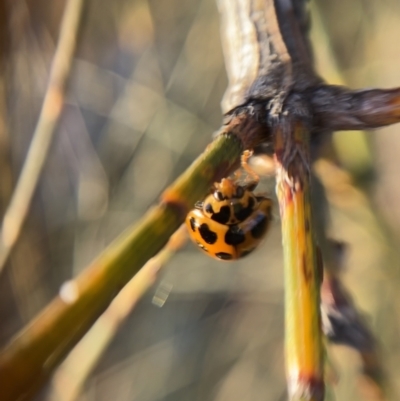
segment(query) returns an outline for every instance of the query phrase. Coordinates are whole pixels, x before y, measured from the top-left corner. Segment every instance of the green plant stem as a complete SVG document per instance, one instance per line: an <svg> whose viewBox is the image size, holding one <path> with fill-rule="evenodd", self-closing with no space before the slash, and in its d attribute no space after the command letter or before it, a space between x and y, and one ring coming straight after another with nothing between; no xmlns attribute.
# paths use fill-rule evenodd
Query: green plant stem
<svg viewBox="0 0 400 401"><path fill-rule="evenodd" d="M276 130L275 145L277 165L277 181L276 185L282 222L282 236L284 259L285 297L285 352L289 399L293 401L322 401L324 396L323 365L323 352L320 312L320 298L319 294L321 279L317 263L316 248L313 230L310 190L309 143L308 132L301 123L292 121L288 130L279 128Z"/></svg>
<svg viewBox="0 0 400 401"><path fill-rule="evenodd" d="M26 400L33 396L56 367L102 313L125 284L138 272L140 268L164 246L170 237L183 221L188 211L196 201L202 198L213 183L234 171L237 166L243 149L241 142L235 135L228 133L219 136L193 164L163 193L161 203L149 210L137 224L129 228L108 247L98 258L77 277L64 285L58 296L21 332L9 344L0 354L0 385L2 401Z"/></svg>

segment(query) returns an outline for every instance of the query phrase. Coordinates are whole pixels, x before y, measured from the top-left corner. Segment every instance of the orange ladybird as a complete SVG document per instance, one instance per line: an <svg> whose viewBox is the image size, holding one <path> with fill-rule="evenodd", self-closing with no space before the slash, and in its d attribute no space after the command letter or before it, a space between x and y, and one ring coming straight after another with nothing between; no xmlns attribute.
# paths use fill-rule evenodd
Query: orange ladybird
<svg viewBox="0 0 400 401"><path fill-rule="evenodd" d="M252 252L259 244L268 230L271 219L272 201L267 197L255 195L253 191L258 181L245 185L239 185L233 179L225 178L219 183L215 184L215 191L202 202L197 202L194 209L189 212L186 218L186 223L191 239L205 252L212 257L222 260L234 260L245 256Z"/></svg>

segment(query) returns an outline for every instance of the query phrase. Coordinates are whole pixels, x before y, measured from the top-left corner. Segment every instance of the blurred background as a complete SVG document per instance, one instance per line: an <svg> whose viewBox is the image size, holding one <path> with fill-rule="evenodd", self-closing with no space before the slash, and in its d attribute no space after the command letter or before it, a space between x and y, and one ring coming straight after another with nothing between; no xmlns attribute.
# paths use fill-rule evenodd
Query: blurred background
<svg viewBox="0 0 400 401"><path fill-rule="evenodd" d="M219 36L219 21L215 0L86 0L85 7L63 112L24 229L0 279L0 346L4 344L57 294L61 285L85 267L111 240L155 203L162 190L201 153L221 123L220 101L227 85ZM277 207L272 228L263 246L242 261L230 263L214 262L189 243L169 262L153 289L140 301L117 330L109 345L99 352L93 367L79 378L79 367L94 350L86 348L70 374L64 370L36 400L156 401L213 400L286 400L283 358L283 288L281 242ZM344 132L336 134L315 167L327 191L332 219L329 235L348 244L342 279L377 337L389 383L388 399L396 400L400 392L400 251L400 193L398 157L400 153L399 125L372 132ZM24 161L43 100L65 3L41 0L0 1L0 211L4 213ZM319 1L311 2L312 38L318 71L330 83L345 84L353 88L400 86L400 3L396 0ZM334 389L336 400L377 399L360 380L358 354L344 347L334 346L328 351L340 379ZM264 177L259 189L275 197L273 177ZM69 397L67 389L75 382L79 382L77 394ZM162 307L154 299L160 291L164 293Z"/></svg>

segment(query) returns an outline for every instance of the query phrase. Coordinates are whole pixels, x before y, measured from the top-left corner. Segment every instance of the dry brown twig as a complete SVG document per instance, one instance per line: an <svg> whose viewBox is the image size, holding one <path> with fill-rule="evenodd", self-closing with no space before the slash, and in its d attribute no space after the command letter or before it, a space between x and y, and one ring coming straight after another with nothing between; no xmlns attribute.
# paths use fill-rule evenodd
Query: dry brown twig
<svg viewBox="0 0 400 401"><path fill-rule="evenodd" d="M17 240L24 222L42 170L45 163L50 145L62 111L66 84L69 76L76 44L78 31L84 0L67 0L60 30L58 44L54 56L50 72L49 80L38 122L33 134L31 143L19 178L3 220L0 239L0 274L4 267L5 263Z"/></svg>

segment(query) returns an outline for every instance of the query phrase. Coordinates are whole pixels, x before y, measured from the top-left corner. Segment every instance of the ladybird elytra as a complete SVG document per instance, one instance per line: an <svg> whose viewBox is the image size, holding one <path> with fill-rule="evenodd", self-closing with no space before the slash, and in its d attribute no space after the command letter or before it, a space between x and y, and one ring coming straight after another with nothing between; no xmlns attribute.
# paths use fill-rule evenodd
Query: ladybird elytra
<svg viewBox="0 0 400 401"><path fill-rule="evenodd" d="M235 246L227 244L225 241L225 235L230 227L207 218L203 214L201 210L197 209L193 209L187 216L186 221L189 230L189 234L193 242L199 246L206 253L213 257L218 258L217 253L223 253L227 255L231 255L231 259L237 259L238 255ZM215 238L215 241L210 241L210 239Z"/></svg>

